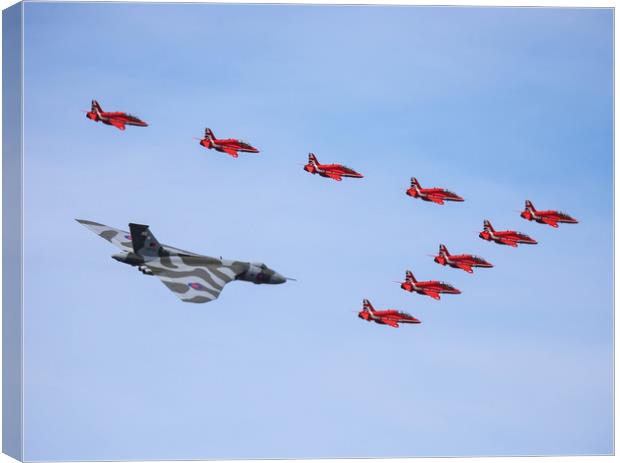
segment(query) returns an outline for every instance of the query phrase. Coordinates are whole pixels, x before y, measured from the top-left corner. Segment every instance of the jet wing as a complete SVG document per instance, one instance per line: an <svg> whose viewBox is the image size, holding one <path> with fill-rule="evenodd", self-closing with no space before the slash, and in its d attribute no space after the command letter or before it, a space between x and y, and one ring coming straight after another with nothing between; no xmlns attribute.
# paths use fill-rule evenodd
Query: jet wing
<svg viewBox="0 0 620 463"><path fill-rule="evenodd" d="M133 252L133 247L129 232L114 228L92 221L80 219L75 220L92 231L124 251L129 252Z"/></svg>
<svg viewBox="0 0 620 463"><path fill-rule="evenodd" d="M342 179L343 178L339 175L331 172L326 172L326 174L325 175L332 179L336 180L337 181L341 181Z"/></svg>
<svg viewBox="0 0 620 463"><path fill-rule="evenodd" d="M120 130L125 130L125 124L121 122L114 119L109 119L108 122L112 125Z"/></svg>
<svg viewBox="0 0 620 463"><path fill-rule="evenodd" d="M437 204L442 205L444 204L443 198L439 196L433 195L427 195L427 198L431 201Z"/></svg>
<svg viewBox="0 0 620 463"><path fill-rule="evenodd" d="M544 223L549 225L555 228L558 228L558 224L557 221L549 218L542 218L542 220Z"/></svg>
<svg viewBox="0 0 620 463"><path fill-rule="evenodd" d="M222 151L231 156L235 158L239 157L238 156L238 153L236 149L228 147L224 147L223 146Z"/></svg>
<svg viewBox="0 0 620 463"><path fill-rule="evenodd" d="M396 320L390 319L382 319L382 322L385 324L390 326L394 328L398 328L399 326Z"/></svg>
<svg viewBox="0 0 620 463"><path fill-rule="evenodd" d="M517 247L517 240L503 238L500 240L503 244L508 245L513 247Z"/></svg>
<svg viewBox="0 0 620 463"><path fill-rule="evenodd" d="M166 256L148 261L145 264L172 292L184 302L201 303L209 302L217 298L226 284L236 279L236 277L246 270L245 266L239 262L228 265L222 264L219 260L200 256Z"/></svg>
<svg viewBox="0 0 620 463"><path fill-rule="evenodd" d="M433 298L434 299L439 300L440 298L440 296L438 292L432 291L426 291L425 294Z"/></svg>
<svg viewBox="0 0 620 463"><path fill-rule="evenodd" d="M471 266L463 263L459 263L458 265L457 263L457 267L469 273L473 273L473 270Z"/></svg>

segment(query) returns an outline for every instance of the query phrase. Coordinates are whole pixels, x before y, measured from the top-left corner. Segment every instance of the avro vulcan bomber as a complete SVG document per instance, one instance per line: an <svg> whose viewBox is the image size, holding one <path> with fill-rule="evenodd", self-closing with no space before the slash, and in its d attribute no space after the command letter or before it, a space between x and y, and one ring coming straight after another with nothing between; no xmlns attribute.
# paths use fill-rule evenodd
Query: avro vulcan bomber
<svg viewBox="0 0 620 463"><path fill-rule="evenodd" d="M178 297L185 302L202 303L209 302L217 298L225 285L235 280L247 281L257 284L280 284L292 279L285 277L262 263L252 263L205 256L160 244L151 232L148 225L129 223L130 233L91 221L75 219L80 223L119 248L121 252L111 255L113 259L135 267L145 275L154 275Z"/></svg>

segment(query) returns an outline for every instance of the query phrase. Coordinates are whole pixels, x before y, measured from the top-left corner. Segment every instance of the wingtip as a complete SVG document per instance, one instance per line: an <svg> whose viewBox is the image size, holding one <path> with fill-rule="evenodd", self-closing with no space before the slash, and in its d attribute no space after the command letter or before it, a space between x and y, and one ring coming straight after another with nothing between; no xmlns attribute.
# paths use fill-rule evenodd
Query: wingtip
<svg viewBox="0 0 620 463"><path fill-rule="evenodd" d="M89 227L93 226L98 227L104 226L106 225L96 222L90 220L82 219L75 218L74 220L75 220L79 223L87 227Z"/></svg>

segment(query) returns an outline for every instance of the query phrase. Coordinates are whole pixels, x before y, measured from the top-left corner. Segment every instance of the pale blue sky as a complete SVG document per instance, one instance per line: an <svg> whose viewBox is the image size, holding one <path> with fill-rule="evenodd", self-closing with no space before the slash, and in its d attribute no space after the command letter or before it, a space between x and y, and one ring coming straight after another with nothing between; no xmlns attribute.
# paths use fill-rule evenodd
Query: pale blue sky
<svg viewBox="0 0 620 463"><path fill-rule="evenodd" d="M596 454L612 452L612 9L466 8L27 3L25 7L25 456L26 460L421 456L428 455ZM232 282L216 302L200 305L183 304L159 282L109 258L117 249L73 221L76 216L123 228L131 221L150 224L159 241L201 253L262 262L300 281L274 287ZM354 316L366 297L377 306L407 310L424 323L395 329L365 323ZM401 291L395 283L409 267L419 278L451 281L463 294L435 300ZM194 139L208 126L219 136L244 138L261 149L261 154L235 158L202 149ZM496 266L470 274L436 265L428 256L442 241L451 251L481 254ZM87 120L81 112L96 97L105 110L131 111L151 124L147 129L130 127L124 132ZM343 162L365 174L365 178L338 183L307 174L301 166L310 150L325 162ZM522 220L517 214L526 198L541 208L558 208L578 217L581 224L554 229ZM427 186L445 186L461 194L467 201L440 207L404 196L412 174ZM497 227L525 231L541 244L513 249L485 242L476 237L486 217Z"/></svg>

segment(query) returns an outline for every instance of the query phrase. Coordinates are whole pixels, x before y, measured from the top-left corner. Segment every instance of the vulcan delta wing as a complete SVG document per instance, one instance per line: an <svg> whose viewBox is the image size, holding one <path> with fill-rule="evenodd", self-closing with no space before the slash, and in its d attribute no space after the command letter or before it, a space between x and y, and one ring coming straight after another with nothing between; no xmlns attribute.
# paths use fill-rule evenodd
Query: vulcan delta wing
<svg viewBox="0 0 620 463"><path fill-rule="evenodd" d="M288 279L263 264L229 260L201 255L165 245L160 244L151 232L148 225L129 223L130 233L91 221L75 219L80 223L111 243L120 248L122 252L112 255L115 260L138 268L143 274L155 276L178 297L185 302L204 303L216 299L227 283L236 280L248 281L257 284L282 284Z"/></svg>

